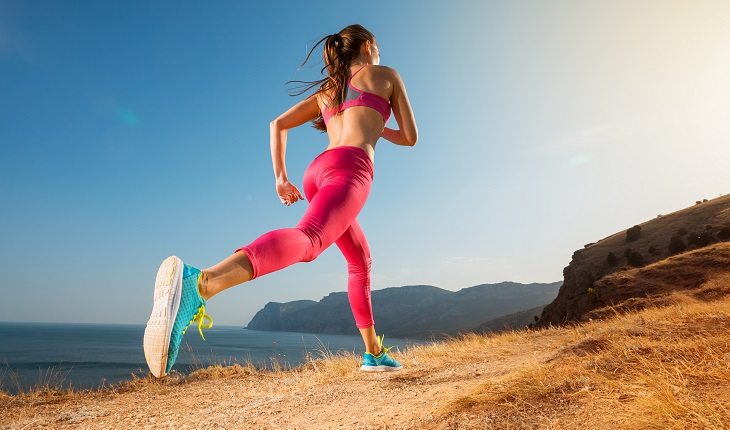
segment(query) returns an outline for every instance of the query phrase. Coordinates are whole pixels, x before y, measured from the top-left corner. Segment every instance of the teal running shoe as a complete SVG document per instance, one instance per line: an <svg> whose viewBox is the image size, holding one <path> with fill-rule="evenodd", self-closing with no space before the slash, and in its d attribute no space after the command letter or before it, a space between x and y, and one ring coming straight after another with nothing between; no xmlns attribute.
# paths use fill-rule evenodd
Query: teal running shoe
<svg viewBox="0 0 730 430"><path fill-rule="evenodd" d="M392 349L392 347L384 347L383 344L384 335L378 337L379 346L381 347L381 352L377 356L365 351L363 355L363 361L360 370L362 371L375 372L394 371L401 370L403 365L388 355L388 351Z"/></svg>
<svg viewBox="0 0 730 430"><path fill-rule="evenodd" d="M162 377L168 374L176 360L181 340L187 329L194 322L198 322L198 330L205 341L202 329L213 327L212 318L205 314L206 301L201 297L198 291L198 281L202 273L199 269L183 263L181 259L175 256L170 256L164 260L158 270L155 285L153 308L144 333L144 347L145 357L152 374L156 377Z"/></svg>

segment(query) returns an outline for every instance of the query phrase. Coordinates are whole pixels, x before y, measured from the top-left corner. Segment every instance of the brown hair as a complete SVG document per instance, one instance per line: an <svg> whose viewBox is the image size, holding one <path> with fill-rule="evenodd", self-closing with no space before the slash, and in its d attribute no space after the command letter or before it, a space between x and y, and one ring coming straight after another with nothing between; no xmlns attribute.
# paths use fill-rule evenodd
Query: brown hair
<svg viewBox="0 0 730 430"><path fill-rule="evenodd" d="M327 104L328 108L341 104L345 97L346 85L352 60L358 56L361 45L367 41L375 43L375 36L360 24L352 24L333 34L325 36L317 42L310 51L301 66L305 64L316 46L325 41L323 53L324 66L320 70L320 74L327 68L328 74L325 78L314 81L302 81L292 80L286 82L300 82L309 85L297 94L289 94L293 96L300 95L320 83L319 89L311 97L333 89L333 99ZM312 123L314 128L323 131L327 131L321 113Z"/></svg>

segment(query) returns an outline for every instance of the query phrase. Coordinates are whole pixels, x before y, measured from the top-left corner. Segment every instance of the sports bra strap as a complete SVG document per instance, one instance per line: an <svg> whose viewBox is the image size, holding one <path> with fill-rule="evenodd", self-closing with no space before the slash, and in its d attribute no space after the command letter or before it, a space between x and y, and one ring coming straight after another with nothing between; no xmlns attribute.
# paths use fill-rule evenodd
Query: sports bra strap
<svg viewBox="0 0 730 430"><path fill-rule="evenodd" d="M363 66L354 73L352 74L348 80L348 84L354 76L368 64L364 64Z"/></svg>

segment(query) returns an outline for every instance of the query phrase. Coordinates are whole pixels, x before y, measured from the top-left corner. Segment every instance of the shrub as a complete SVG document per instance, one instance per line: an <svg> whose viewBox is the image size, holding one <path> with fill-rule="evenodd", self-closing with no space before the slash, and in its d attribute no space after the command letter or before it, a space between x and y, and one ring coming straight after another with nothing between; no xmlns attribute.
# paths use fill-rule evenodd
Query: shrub
<svg viewBox="0 0 730 430"><path fill-rule="evenodd" d="M718 232L717 237L718 239L723 240L729 240L730 238L730 228L729 226L725 226Z"/></svg>
<svg viewBox="0 0 730 430"><path fill-rule="evenodd" d="M698 241L698 246L703 247L701 246L706 246L715 241L715 239L713 236L711 231L707 230L699 234Z"/></svg>
<svg viewBox="0 0 730 430"><path fill-rule="evenodd" d="M626 230L626 242L629 242L634 241L638 239L640 235L641 228L638 224Z"/></svg>
<svg viewBox="0 0 730 430"><path fill-rule="evenodd" d="M657 254L658 250L656 246L655 245L651 245L648 250L649 254L653 255Z"/></svg>
<svg viewBox="0 0 730 430"><path fill-rule="evenodd" d="M693 245L700 247L706 246L711 243L715 241L711 231L706 230L700 233L693 232L689 234L688 239L688 244Z"/></svg>
<svg viewBox="0 0 730 430"><path fill-rule="evenodd" d="M670 240L668 248L670 254L676 254L682 252L686 250L687 246L681 236L675 234Z"/></svg>
<svg viewBox="0 0 730 430"><path fill-rule="evenodd" d="M709 224L705 226L705 230L710 230L714 227L713 226Z"/></svg>
<svg viewBox="0 0 730 430"><path fill-rule="evenodd" d="M696 205L703 203L702 202L698 200L698 201L695 202Z"/></svg>
<svg viewBox="0 0 730 430"><path fill-rule="evenodd" d="M618 262L618 258L616 256L613 252L609 252L607 255L606 259L607 263L611 266L615 266Z"/></svg>
<svg viewBox="0 0 730 430"><path fill-rule="evenodd" d="M631 248L625 248L624 255L624 257L628 259L629 256L632 251Z"/></svg>
<svg viewBox="0 0 730 430"><path fill-rule="evenodd" d="M677 233L679 236L683 236L687 234L688 232L689 231L685 228L683 227L679 229L678 229Z"/></svg>
<svg viewBox="0 0 730 430"><path fill-rule="evenodd" d="M629 255L628 259L628 263L633 266L636 267L640 267L644 265L644 261L643 257L641 253L636 251L632 251Z"/></svg>

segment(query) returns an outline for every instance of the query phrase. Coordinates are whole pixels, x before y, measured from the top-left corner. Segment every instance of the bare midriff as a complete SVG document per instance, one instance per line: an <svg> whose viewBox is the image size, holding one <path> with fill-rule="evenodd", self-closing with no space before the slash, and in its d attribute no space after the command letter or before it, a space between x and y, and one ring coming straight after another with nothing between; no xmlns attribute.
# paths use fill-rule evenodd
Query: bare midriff
<svg viewBox="0 0 730 430"><path fill-rule="evenodd" d="M380 137L385 125L382 116L376 111L371 108L363 106L353 106L343 111L338 115L332 117L328 122L327 131L329 142L326 150L332 149L341 146L355 146L359 147L365 151L373 163L376 142Z"/></svg>

